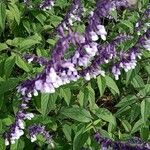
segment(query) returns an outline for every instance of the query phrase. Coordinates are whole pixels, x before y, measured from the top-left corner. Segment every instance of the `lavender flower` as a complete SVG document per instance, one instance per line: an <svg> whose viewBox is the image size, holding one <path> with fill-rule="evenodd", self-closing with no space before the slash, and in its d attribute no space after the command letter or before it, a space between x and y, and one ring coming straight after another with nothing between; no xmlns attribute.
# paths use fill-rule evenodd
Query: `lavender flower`
<svg viewBox="0 0 150 150"><path fill-rule="evenodd" d="M122 35L122 34L118 36L108 44L99 45L98 47L98 51L96 55L92 61L91 60L91 65L90 65L86 68L80 71L79 74L80 76L85 77L86 80L90 80L92 78L96 78L96 76L100 75L105 76L105 72L102 68L101 66L104 64L106 64L116 57L117 52L116 51L116 46L120 43L131 38L130 36L124 35Z"/></svg>
<svg viewBox="0 0 150 150"><path fill-rule="evenodd" d="M150 51L150 30L149 28L145 34L145 39L141 38L140 41L143 47L144 48L149 51Z"/></svg>
<svg viewBox="0 0 150 150"><path fill-rule="evenodd" d="M18 140L24 133L23 129L25 128L24 124L24 120L28 119L29 120L30 120L35 116L31 113L27 113L26 110L28 109L28 105L27 105L30 100L31 99L24 96L22 100L22 102L18 111L16 114L15 121L10 127L8 132L7 133L6 132L4 136L5 138L5 145L14 144L16 140Z"/></svg>
<svg viewBox="0 0 150 150"><path fill-rule="evenodd" d="M42 0L44 1L40 4L40 8L44 10L48 9L52 9L50 8L54 6L54 0Z"/></svg>
<svg viewBox="0 0 150 150"><path fill-rule="evenodd" d="M140 16L140 18L136 24L135 29L138 33L140 36L141 32L140 34L142 28L144 28L145 31L148 26L149 28L149 24L150 12L150 6L149 4L146 10L145 10L142 16L141 18Z"/></svg>
<svg viewBox="0 0 150 150"><path fill-rule="evenodd" d="M110 1L102 1L98 0L96 4L96 7L94 11L92 11L90 17L89 15L88 23L89 23L87 27L86 28L84 36L85 36L85 41L83 44L79 44L77 50L77 51L74 56L73 56L71 61L73 62L77 62L79 66L87 66L91 59L91 58L95 56L98 51L98 44L94 41L96 41L99 39L99 35L103 40L106 40L106 37L107 33L105 27L101 24L101 20L100 19L107 16L111 10L112 9L115 7L116 10L122 6L128 6L126 1L122 1L122 2L116 0ZM85 50L85 52L82 51Z"/></svg>
<svg viewBox="0 0 150 150"><path fill-rule="evenodd" d="M149 47L150 49L149 37L150 39L150 29L148 29L144 34L140 36L137 42L133 47L128 50L128 52L121 52L116 55L118 55L117 57L121 60L117 62L112 68L112 72L114 75L116 80L120 79L119 78L120 73L121 75L121 69L124 69L126 73L127 72L132 69L134 69L137 63L137 60L135 59L139 58L140 60L142 53L141 49L144 48L148 50L150 50Z"/></svg>
<svg viewBox="0 0 150 150"><path fill-rule="evenodd" d="M57 28L56 26L56 29L61 36L65 35L64 34L64 30L69 30L70 27L74 25L72 24L76 21L81 21L81 18L80 20L83 10L83 6L82 8L81 0L73 0L71 6L70 5L69 9L66 14L64 18L58 26Z"/></svg>
<svg viewBox="0 0 150 150"><path fill-rule="evenodd" d="M37 125L31 125L28 130L29 131L29 135L31 139L31 142L33 142L37 140L37 135L42 134L44 138L45 138L49 145L50 144L53 148L54 146L54 145L52 141L52 137L50 136L49 131L48 133L45 129L45 126Z"/></svg>
<svg viewBox="0 0 150 150"><path fill-rule="evenodd" d="M101 148L102 150L106 150L110 148L113 150L121 150L119 149L127 150L131 149L136 150L150 150L150 145L149 143L145 143L140 140L140 141L139 143L139 138L137 142L134 140L134 143L130 141L126 142L118 141L113 141L110 139L102 137L98 132L96 134L95 132L94 139L95 139L97 143L101 145Z"/></svg>
<svg viewBox="0 0 150 150"><path fill-rule="evenodd" d="M28 63L34 62L39 64L43 66L45 66L48 62L48 60L42 57L38 57L34 55L26 54L23 56L24 59L28 61Z"/></svg>

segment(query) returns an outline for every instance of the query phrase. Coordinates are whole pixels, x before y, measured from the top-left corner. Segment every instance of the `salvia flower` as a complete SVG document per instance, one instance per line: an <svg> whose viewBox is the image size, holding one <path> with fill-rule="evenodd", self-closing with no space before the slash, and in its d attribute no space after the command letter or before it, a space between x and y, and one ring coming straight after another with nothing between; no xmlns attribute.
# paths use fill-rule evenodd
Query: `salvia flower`
<svg viewBox="0 0 150 150"><path fill-rule="evenodd" d="M41 66L45 66L48 62L48 60L42 57L39 57L35 55L25 54L23 57L24 59L28 61L28 63L34 62L40 64Z"/></svg>
<svg viewBox="0 0 150 150"><path fill-rule="evenodd" d="M73 0L71 6L70 5L69 9L66 14L64 18L58 26L57 28L56 26L56 29L61 36L65 35L64 34L64 31L67 30L69 30L72 25L73 27L73 23L77 21L81 21L82 11L83 13L83 7L81 1L82 0Z"/></svg>
<svg viewBox="0 0 150 150"><path fill-rule="evenodd" d="M145 28L144 29L145 31L148 26L149 28L149 24L150 12L150 5L148 5L147 8L142 15L142 17L140 17L140 18L136 24L135 27L135 29L140 36L141 33L141 29Z"/></svg>
<svg viewBox="0 0 150 150"><path fill-rule="evenodd" d="M54 146L51 135L50 135L48 131L45 130L45 126L39 125L33 125L29 126L29 129L28 130L31 141L32 142L36 141L37 139L37 135L42 134L40 135L44 135L43 136L47 142L49 144L54 147Z"/></svg>
<svg viewBox="0 0 150 150"><path fill-rule="evenodd" d="M128 50L128 52L123 52L117 53L118 59L121 61L117 61L115 64L112 68L112 72L115 77L116 80L120 79L119 78L120 73L121 75L121 71L123 68L125 72L129 72L128 71L133 69L135 68L137 63L137 59L141 59L142 51L141 49L143 48L149 51L150 49L150 45L149 41L150 37L150 29L148 29L144 34L140 36L137 42L133 47Z"/></svg>
<svg viewBox="0 0 150 150"><path fill-rule="evenodd" d="M98 133L95 133L94 138L97 143L100 144L102 150L109 150L107 149L118 150L122 149L125 150L130 150L128 149L133 150L150 150L150 144L148 143L142 142L142 141L138 139L139 140L134 140L134 142L130 140L126 142L118 141L114 141L108 138L104 137L101 136L100 133L96 132Z"/></svg>
<svg viewBox="0 0 150 150"><path fill-rule="evenodd" d="M51 9L54 5L54 0L42 0L44 1L40 4L40 8L44 10Z"/></svg>
<svg viewBox="0 0 150 150"><path fill-rule="evenodd" d="M22 102L17 113L16 114L15 121L10 127L8 132L4 134L5 140L5 145L14 144L16 141L17 140L24 134L24 131L23 131L25 127L24 125L24 121L27 119L30 120L35 116L31 113L29 113L26 111L28 108L28 103L30 100L30 98L29 98L25 96L24 96L22 100Z"/></svg>

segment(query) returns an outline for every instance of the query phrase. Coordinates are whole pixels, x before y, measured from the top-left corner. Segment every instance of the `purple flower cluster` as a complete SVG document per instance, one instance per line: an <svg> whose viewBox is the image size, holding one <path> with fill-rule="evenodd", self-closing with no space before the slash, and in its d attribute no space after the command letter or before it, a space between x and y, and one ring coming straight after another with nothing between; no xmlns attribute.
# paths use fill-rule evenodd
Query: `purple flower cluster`
<svg viewBox="0 0 150 150"><path fill-rule="evenodd" d="M40 5L40 7L39 5L40 9L47 10L51 9L54 5L54 0L43 0ZM30 5L30 0L23 0L24 4L29 5ZM31 4L30 8L34 7L32 5Z"/></svg>
<svg viewBox="0 0 150 150"><path fill-rule="evenodd" d="M145 31L146 29L146 28L150 26L149 17L150 19L150 4L145 11L136 24L136 28L134 29L138 32L139 36L141 34L140 31L142 27Z"/></svg>
<svg viewBox="0 0 150 150"><path fill-rule="evenodd" d="M121 34L115 38L109 43L101 45L97 42L100 36L102 40L106 40L107 33L105 28L102 23L101 19L107 17L108 19L110 18L109 14L111 10L120 8L121 6L125 7L129 6L128 5L127 1L113 0L98 0L96 4L96 8L90 14L88 20L88 24L83 35L72 31L71 27L76 20L80 21L80 18L82 10L81 0L73 0L73 2L63 21L60 24L57 29L60 35L59 39L53 48L52 59L50 60L40 57L33 55L24 55L25 59L30 63L31 61L38 63L44 67L43 71L35 77L29 80L24 81L18 88L18 92L21 93L22 98L22 102L20 107L16 115L15 122L11 126L9 130L5 135L6 145L12 144L23 135L24 123L24 119L32 119L34 115L26 111L28 107L27 105L29 102L32 96L37 96L39 92L44 93L54 93L56 88L69 83L72 81L76 81L82 77L88 80L95 77L99 75L105 76L105 72L102 66L113 60L112 74L113 73L116 79L118 79L121 73L121 69L124 69L126 72L130 70L135 68L137 61L136 59L141 57L141 49L144 48L150 51L150 29L146 30L145 34L140 36L140 37L136 44L126 52L119 52L116 50L118 45L122 42L131 38L130 36L125 35ZM29 134L31 138L31 141L35 141L37 134L43 134L46 139L50 137L43 126L37 125L39 126L34 125L29 128ZM69 58L65 58L64 56L66 52L69 48L71 43L76 49L73 55ZM53 0L46 0L42 3L41 8L48 8L53 5ZM103 144L107 146L112 140L106 140ZM67 34L63 31L68 30Z"/></svg>
<svg viewBox="0 0 150 150"><path fill-rule="evenodd" d="M83 9L82 5L81 0L73 0L71 6L70 5L69 9L66 14L64 18L58 26L59 27L56 27L57 32L62 36L64 36L64 31L66 30L68 31L71 27L72 25L73 27L73 23L77 21L81 21L81 17L83 10Z"/></svg>
<svg viewBox="0 0 150 150"><path fill-rule="evenodd" d="M54 5L54 0L42 0L44 1L40 4L40 8L44 10L51 9L51 7L55 6Z"/></svg>
<svg viewBox="0 0 150 150"><path fill-rule="evenodd" d="M35 55L26 54L22 57L28 61L28 63L34 62L39 64L39 65L43 66L47 65L48 61L48 60L42 57L39 57Z"/></svg>
<svg viewBox="0 0 150 150"><path fill-rule="evenodd" d="M116 80L120 79L119 78L120 73L121 75L121 71L123 68L125 72L129 72L127 71L134 69L136 66L137 62L137 58L141 59L142 52L141 49L143 49L143 48L149 51L150 49L150 39L149 41L150 33L150 29L148 29L144 34L140 36L137 42L133 47L128 50L128 52L119 52L117 58L119 59L112 68L112 72L114 75Z"/></svg>
<svg viewBox="0 0 150 150"><path fill-rule="evenodd" d="M34 117L33 113L27 113L26 111L28 108L28 104L30 100L30 98L26 97L25 95L22 99L22 102L17 113L16 114L15 121L10 127L10 128L9 132L5 133L5 145L14 144L16 140L18 140L24 133L24 131L23 131L25 127L24 122L26 119L30 120Z"/></svg>
<svg viewBox="0 0 150 150"><path fill-rule="evenodd" d="M94 138L98 144L100 144L102 150L106 150L110 149L115 150L121 150L119 149L124 150L150 150L150 144L148 143L143 142L138 138L136 138L131 141L131 140L127 142L115 141L110 140L112 139L102 137L98 132L96 134L95 132Z"/></svg>
<svg viewBox="0 0 150 150"><path fill-rule="evenodd" d="M45 126L37 125L31 125L33 126L29 126L29 130L28 130L30 138L31 138L31 142L33 142L37 140L37 135L41 134L52 147L54 147L54 145L51 137L49 133L49 131L48 133L45 129Z"/></svg>

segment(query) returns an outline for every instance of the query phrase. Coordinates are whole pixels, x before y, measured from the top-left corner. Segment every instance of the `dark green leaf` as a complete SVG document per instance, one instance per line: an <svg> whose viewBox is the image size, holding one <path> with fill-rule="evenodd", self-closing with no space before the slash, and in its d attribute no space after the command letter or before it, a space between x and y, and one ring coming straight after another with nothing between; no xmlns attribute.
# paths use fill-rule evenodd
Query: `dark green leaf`
<svg viewBox="0 0 150 150"><path fill-rule="evenodd" d="M27 72L30 72L30 69L27 63L28 62L26 62L18 55L16 55L16 65L20 68Z"/></svg>
<svg viewBox="0 0 150 150"><path fill-rule="evenodd" d="M11 56L7 58L5 62L4 68L5 74L7 78L9 77L15 64L15 57L13 56Z"/></svg>
<svg viewBox="0 0 150 150"><path fill-rule="evenodd" d="M104 77L100 76L97 77L97 82L100 93L100 96L103 96L104 93L106 88L106 81Z"/></svg>
<svg viewBox="0 0 150 150"><path fill-rule="evenodd" d="M75 108L66 108L61 110L61 114L65 115L65 116L78 121L81 122L90 122L92 118L92 117L89 111L86 110L82 108L73 107Z"/></svg>
<svg viewBox="0 0 150 150"><path fill-rule="evenodd" d="M6 7L4 3L2 2L0 2L0 27L2 30L3 31L5 27L6 13Z"/></svg>
<svg viewBox="0 0 150 150"><path fill-rule="evenodd" d="M93 110L93 113L100 118L106 121L112 123L115 127L116 125L116 119L115 118L110 111L104 108L100 108Z"/></svg>
<svg viewBox="0 0 150 150"><path fill-rule="evenodd" d="M15 88L18 84L19 80L15 78L10 78L12 79L9 79L5 81L0 82L0 94L2 94Z"/></svg>
<svg viewBox="0 0 150 150"><path fill-rule="evenodd" d="M63 89L65 88L61 88L60 90L60 94L63 99L64 97L64 99L68 106L69 106L71 98L71 90L68 88Z"/></svg>
<svg viewBox="0 0 150 150"><path fill-rule="evenodd" d="M106 85L111 89L115 91L115 93L120 94L120 92L117 85L113 79L111 77L107 76L105 77L106 81Z"/></svg>
<svg viewBox="0 0 150 150"><path fill-rule="evenodd" d="M75 138L74 136L73 146L73 150L81 150L81 149L86 141L87 141L88 137L89 134L86 132L84 132L84 128L83 128L77 132L76 133Z"/></svg>
<svg viewBox="0 0 150 150"><path fill-rule="evenodd" d="M72 130L70 126L66 124L63 126L63 131L65 135L67 140L70 142L71 140L71 132Z"/></svg>

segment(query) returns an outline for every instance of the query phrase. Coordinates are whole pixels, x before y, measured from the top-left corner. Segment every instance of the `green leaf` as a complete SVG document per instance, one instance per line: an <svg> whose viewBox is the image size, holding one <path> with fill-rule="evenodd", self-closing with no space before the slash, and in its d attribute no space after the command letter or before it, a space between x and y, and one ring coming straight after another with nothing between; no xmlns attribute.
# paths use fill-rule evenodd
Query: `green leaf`
<svg viewBox="0 0 150 150"><path fill-rule="evenodd" d="M0 94L2 94L6 92L15 88L18 84L19 80L15 78L11 78L5 81L0 82Z"/></svg>
<svg viewBox="0 0 150 150"><path fill-rule="evenodd" d="M54 46L56 42L56 41L52 39L48 39L47 41L50 45Z"/></svg>
<svg viewBox="0 0 150 150"><path fill-rule="evenodd" d="M100 108L93 110L93 113L101 119L102 119L113 124L115 127L116 125L116 119L115 118L110 111L104 108Z"/></svg>
<svg viewBox="0 0 150 150"><path fill-rule="evenodd" d="M12 120L11 117L7 117L7 118L2 119L2 123L7 126L10 126L12 124Z"/></svg>
<svg viewBox="0 0 150 150"><path fill-rule="evenodd" d="M78 96L77 94L78 101L81 107L83 107L88 101L88 97L89 93L88 95L89 90L86 88L80 90Z"/></svg>
<svg viewBox="0 0 150 150"><path fill-rule="evenodd" d="M0 51L4 50L8 48L7 44L3 43L0 43Z"/></svg>
<svg viewBox="0 0 150 150"><path fill-rule="evenodd" d="M117 11L118 10L114 9L110 11L110 15L115 19L116 22L117 20L117 16L118 18Z"/></svg>
<svg viewBox="0 0 150 150"><path fill-rule="evenodd" d="M51 94L46 93L42 93L41 96L41 112L44 117L47 113L47 108L49 99L49 95Z"/></svg>
<svg viewBox="0 0 150 150"><path fill-rule="evenodd" d="M131 70L127 72L126 75L126 81L125 79L126 87L128 85L135 75L134 70Z"/></svg>
<svg viewBox="0 0 150 150"><path fill-rule="evenodd" d="M140 134L142 138L144 141L148 140L149 135L150 131L149 130L149 126L143 126L140 131Z"/></svg>
<svg viewBox="0 0 150 150"><path fill-rule="evenodd" d="M121 23L122 24L129 28L131 33L133 33L133 31L134 27L132 22L128 20L122 20L120 21Z"/></svg>
<svg viewBox="0 0 150 150"><path fill-rule="evenodd" d="M139 129L140 131L140 129L143 124L143 120L141 119L137 121L134 125L131 131L131 135L132 134L138 131Z"/></svg>
<svg viewBox="0 0 150 150"><path fill-rule="evenodd" d="M73 150L81 150L81 149L85 143L88 139L89 135L87 132L84 132L84 128L85 127L81 128L82 129L77 132L76 133L75 138L74 136L73 146Z"/></svg>
<svg viewBox="0 0 150 150"><path fill-rule="evenodd" d="M60 17L55 15L51 15L50 18L52 26L53 24L55 27L61 22L62 18Z"/></svg>
<svg viewBox="0 0 150 150"><path fill-rule="evenodd" d="M66 7L68 4L67 0L56 0L56 4L55 5L61 8Z"/></svg>
<svg viewBox="0 0 150 150"><path fill-rule="evenodd" d="M17 140L15 144L11 144L10 150L23 150L25 146L25 144L23 140L19 139L18 142Z"/></svg>
<svg viewBox="0 0 150 150"><path fill-rule="evenodd" d="M81 122L90 122L92 118L92 117L89 111L86 110L82 108L73 107L75 108L65 108L61 110L61 114L63 114L65 116L78 121Z"/></svg>
<svg viewBox="0 0 150 150"><path fill-rule="evenodd" d="M107 86L118 94L120 94L120 92L117 85L113 79L111 77L107 76L105 77L106 81L106 84Z"/></svg>
<svg viewBox="0 0 150 150"><path fill-rule="evenodd" d="M95 101L95 92L93 88L92 89L91 85L90 83L87 87L88 91L88 100L90 104L89 107L90 105L90 110L94 108L96 104Z"/></svg>
<svg viewBox="0 0 150 150"><path fill-rule="evenodd" d="M16 65L20 68L27 72L30 72L30 69L27 63L28 62L26 62L18 55L16 55Z"/></svg>
<svg viewBox="0 0 150 150"><path fill-rule="evenodd" d="M150 131L149 130L149 126L143 126L140 131L140 134L142 138L144 141L148 140Z"/></svg>
<svg viewBox="0 0 150 150"><path fill-rule="evenodd" d="M135 98L137 97L133 95L129 95L125 97L115 106L118 107L126 107L133 104L134 103L135 103L137 98Z"/></svg>
<svg viewBox="0 0 150 150"><path fill-rule="evenodd" d="M131 124L133 122L140 116L141 112L139 104L134 104L136 105L132 105L130 119Z"/></svg>
<svg viewBox="0 0 150 150"><path fill-rule="evenodd" d="M31 30L31 28L30 24L28 20L23 20L25 21L22 21L24 27L29 34L30 34Z"/></svg>
<svg viewBox="0 0 150 150"><path fill-rule="evenodd" d="M45 93L41 94L40 100L39 97L36 97L36 101L35 101L37 109L40 113L44 116L48 115L51 110L55 110L56 106L56 103L55 105L58 95L57 93L53 93L49 94L48 93Z"/></svg>
<svg viewBox="0 0 150 150"><path fill-rule="evenodd" d="M131 82L134 87L136 88L140 88L145 86L143 79L138 75L136 75L132 80Z"/></svg>
<svg viewBox="0 0 150 150"><path fill-rule="evenodd" d="M15 64L15 57L13 56L11 56L7 58L5 62L4 67L5 74L7 78L9 77Z"/></svg>
<svg viewBox="0 0 150 150"><path fill-rule="evenodd" d="M141 104L141 114L143 122L144 125L145 123L145 126L148 120L149 115L150 117L150 102L146 99L142 101Z"/></svg>
<svg viewBox="0 0 150 150"><path fill-rule="evenodd" d="M67 140L70 142L71 140L71 135L72 131L71 127L67 124L63 125L63 131Z"/></svg>
<svg viewBox="0 0 150 150"><path fill-rule="evenodd" d="M126 132L130 132L131 131L131 127L130 123L126 120L122 120L121 122L123 126L126 131Z"/></svg>
<svg viewBox="0 0 150 150"><path fill-rule="evenodd" d="M44 15L41 13L37 14L35 14L35 17L43 26L46 19L45 15Z"/></svg>
<svg viewBox="0 0 150 150"><path fill-rule="evenodd" d="M68 106L69 106L71 98L71 90L68 88L63 89L65 88L61 88L60 90L60 94L63 99L64 97L64 99Z"/></svg>
<svg viewBox="0 0 150 150"><path fill-rule="evenodd" d="M0 138L0 150L6 150L5 142L3 138Z"/></svg>
<svg viewBox="0 0 150 150"><path fill-rule="evenodd" d="M13 15L14 18L18 25L20 24L20 20L21 16L20 12L16 4L12 4L8 6L9 8L9 14Z"/></svg>
<svg viewBox="0 0 150 150"><path fill-rule="evenodd" d="M3 132L3 124L1 119L0 122L0 133Z"/></svg>
<svg viewBox="0 0 150 150"><path fill-rule="evenodd" d="M146 84L143 89L140 90L138 94L139 97L143 98L149 95L150 95L150 84Z"/></svg>
<svg viewBox="0 0 150 150"><path fill-rule="evenodd" d="M39 44L42 39L41 38L38 34L33 35L35 36L31 36L25 39L21 39L23 40L19 43L19 48L22 50L28 49L34 45L37 44Z"/></svg>
<svg viewBox="0 0 150 150"><path fill-rule="evenodd" d="M0 2L0 27L2 30L3 31L5 27L6 15L6 7L4 3L2 2Z"/></svg>
<svg viewBox="0 0 150 150"><path fill-rule="evenodd" d="M144 68L147 72L150 77L150 66L148 65L149 66L145 66Z"/></svg>
<svg viewBox="0 0 150 150"><path fill-rule="evenodd" d="M106 88L106 81L104 77L100 76L97 77L97 82L100 93L100 96L103 96L104 93Z"/></svg>

